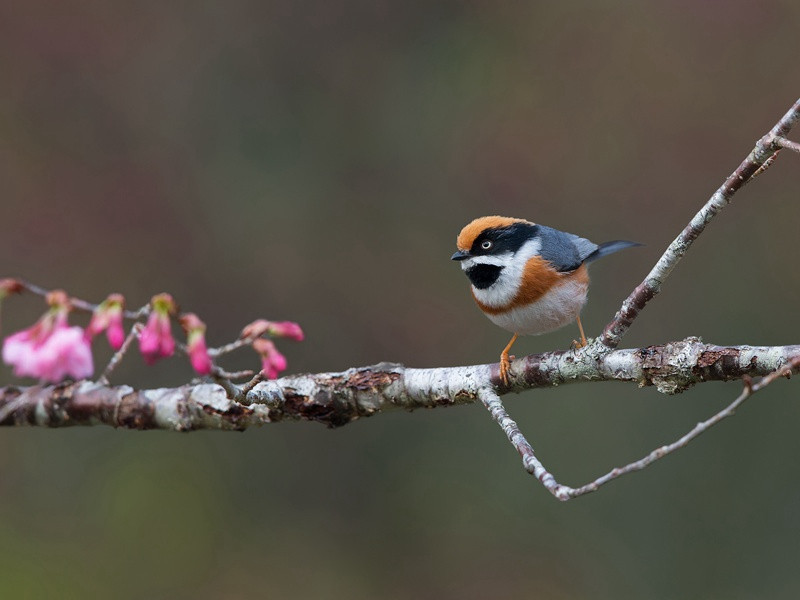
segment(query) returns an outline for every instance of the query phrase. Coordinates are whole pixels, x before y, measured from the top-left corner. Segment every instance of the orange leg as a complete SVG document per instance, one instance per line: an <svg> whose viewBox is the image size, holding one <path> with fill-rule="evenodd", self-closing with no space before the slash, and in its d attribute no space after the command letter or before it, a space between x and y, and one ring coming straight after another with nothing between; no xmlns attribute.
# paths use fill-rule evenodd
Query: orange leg
<svg viewBox="0 0 800 600"><path fill-rule="evenodd" d="M587 344L587 340L585 336L581 321L578 315L576 318L580 333L581 337L581 342L573 341L573 345L577 348L575 349L585 347Z"/></svg>
<svg viewBox="0 0 800 600"><path fill-rule="evenodd" d="M510 341L501 353L500 362L500 376L502 381L505 385L509 385L509 374L511 365L511 361L515 357L509 355L509 351L517 339L519 334L515 333L514 334Z"/></svg>

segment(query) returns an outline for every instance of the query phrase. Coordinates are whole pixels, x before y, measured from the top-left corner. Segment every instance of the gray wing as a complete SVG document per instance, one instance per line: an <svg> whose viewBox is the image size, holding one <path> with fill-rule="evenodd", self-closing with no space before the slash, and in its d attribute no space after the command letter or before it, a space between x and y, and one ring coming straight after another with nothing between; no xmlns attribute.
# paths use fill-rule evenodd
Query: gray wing
<svg viewBox="0 0 800 600"><path fill-rule="evenodd" d="M598 250L598 246L585 238L548 227L539 225L539 236L542 243L541 256L555 267L558 271L563 272L575 270L591 255Z"/></svg>

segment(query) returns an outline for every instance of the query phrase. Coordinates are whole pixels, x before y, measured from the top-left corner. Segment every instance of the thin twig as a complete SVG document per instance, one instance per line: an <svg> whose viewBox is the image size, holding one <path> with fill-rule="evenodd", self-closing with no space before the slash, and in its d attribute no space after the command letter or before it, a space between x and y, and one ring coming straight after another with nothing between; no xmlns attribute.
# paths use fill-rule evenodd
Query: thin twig
<svg viewBox="0 0 800 600"><path fill-rule="evenodd" d="M103 385L107 385L109 382L109 377L127 352L133 340L139 336L143 328L142 323L136 323L132 326L130 331L119 350L113 355L97 382Z"/></svg>
<svg viewBox="0 0 800 600"><path fill-rule="evenodd" d="M248 378L253 378L256 374L254 370L250 369L231 372L218 368L221 375L231 380L234 380ZM246 382L243 386L247 386Z"/></svg>
<svg viewBox="0 0 800 600"><path fill-rule="evenodd" d="M689 432L673 443L659 447L641 459L630 463L622 467L615 468L588 484L575 488L559 484L553 476L536 457L532 447L507 413L498 395L491 389L481 390L479 397L506 434L509 440L523 458L523 467L533 475L558 499L564 501L596 491L603 485L626 474L643 469L660 459L687 445L704 432L724 419L733 415L738 408L751 396L777 379L790 376L794 370L800 368L800 357L796 357L783 367L765 376L756 383L752 383L749 377L745 378L742 392L732 403L708 419L699 423Z"/></svg>
<svg viewBox="0 0 800 600"><path fill-rule="evenodd" d="M532 447L519 429L516 423L508 414L499 396L493 389L485 388L479 391L478 396L493 418L501 427L512 445L516 448L523 460L523 465L526 471L535 476L547 490L560 500L570 499L569 490L572 489L558 483L553 476L536 457Z"/></svg>
<svg viewBox="0 0 800 600"><path fill-rule="evenodd" d="M614 317L605 328L599 340L606 348L616 348L627 330L647 303L660 292L662 284L695 240L704 230L707 225L732 199L733 195L761 169L780 147L794 148L795 144L787 141L783 142L784 137L800 119L800 98L768 133L758 141L755 147L747 157L717 190L681 233L669 246L642 283L637 286L624 302Z"/></svg>
<svg viewBox="0 0 800 600"><path fill-rule="evenodd" d="M682 437L674 442L656 449L645 457L622 467L614 469L590 483L579 488L569 490L568 495L571 498L595 491L605 483L631 472L641 470L678 449L683 447L707 430L724 419L733 415L738 408L751 396L777 379L788 376L800 366L800 356L780 369L764 377L755 384L749 377L745 378L742 392L732 403L705 421L698 423L695 427Z"/></svg>
<svg viewBox="0 0 800 600"><path fill-rule="evenodd" d="M212 368L211 376L217 384L221 386L225 392L227 398L238 403L242 403L245 393L243 393L242 388L231 381L229 375L225 371L216 366Z"/></svg>
<svg viewBox="0 0 800 600"><path fill-rule="evenodd" d="M776 136L773 141L779 146L786 149L796 152L800 153L800 144L792 141L780 136Z"/></svg>
<svg viewBox="0 0 800 600"><path fill-rule="evenodd" d="M265 380L265 376L263 371L258 371L260 372L254 374L250 380L244 384L240 386L243 394L245 395L255 388L257 384Z"/></svg>
<svg viewBox="0 0 800 600"><path fill-rule="evenodd" d="M780 154L781 150L776 150L774 154L767 159L762 166L757 169L743 185L745 185L764 173L772 166L777 158Z"/></svg>
<svg viewBox="0 0 800 600"><path fill-rule="evenodd" d="M72 307L87 312L93 312L100 306L78 298L70 297L70 303ZM22 280L17 280L20 285L26 290L36 295L46 298L50 291L29 282ZM148 315L150 310L149 304L148 304L134 311L124 310L122 313L125 319L136 320Z"/></svg>
<svg viewBox="0 0 800 600"><path fill-rule="evenodd" d="M215 357L230 353L242 347L248 346L253 343L255 337L248 337L246 338L241 338L222 346L215 348L209 348L208 353L212 358Z"/></svg>

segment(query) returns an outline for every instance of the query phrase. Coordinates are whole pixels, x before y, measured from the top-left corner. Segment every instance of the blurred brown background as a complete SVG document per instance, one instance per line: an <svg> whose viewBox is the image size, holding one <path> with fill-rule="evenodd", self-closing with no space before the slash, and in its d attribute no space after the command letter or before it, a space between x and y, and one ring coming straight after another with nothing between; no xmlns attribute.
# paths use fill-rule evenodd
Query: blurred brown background
<svg viewBox="0 0 800 600"><path fill-rule="evenodd" d="M473 307L464 275L449 259L458 230L476 215L503 214L524 217L601 241L623 237L647 244L592 266L594 283L583 321L595 335L688 219L797 97L799 4L795 1L589 3L248 1L217 2L6 2L0 7L0 272L96 301L117 290L137 306L165 290L207 321L212 345L230 340L253 318L292 319L304 325L307 342L281 344L293 371L335 370L392 359L415 367L493 362L508 338ZM313 424L282 424L240 434L8 429L0 435L0 595L9 598L645 598L796 598L800 592L796 563L800 544L799 384L780 381L759 395L736 416L673 457L574 502L559 504L526 474L497 426L480 406L383 415L332 432ZM627 347L697 336L714 343L798 344L796 239L800 217L800 159L786 154L713 223L624 340ZM506 403L546 463L567 484L579 484L680 435L739 393L738 384L707 384L673 398L628 385L603 384L529 392ZM174 359L148 369L133 355L113 379L142 386L178 385L192 376L184 360ZM4 334L26 326L42 311L40 301L28 296L3 305ZM569 329L518 343L517 354L566 347L576 332ZM249 368L257 362L245 351L228 365Z"/></svg>

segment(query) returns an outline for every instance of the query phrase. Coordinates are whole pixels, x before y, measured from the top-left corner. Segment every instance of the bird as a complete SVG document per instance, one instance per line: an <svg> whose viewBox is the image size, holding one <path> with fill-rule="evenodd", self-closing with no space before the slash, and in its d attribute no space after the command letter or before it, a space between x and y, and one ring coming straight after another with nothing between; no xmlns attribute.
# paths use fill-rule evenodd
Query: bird
<svg viewBox="0 0 800 600"><path fill-rule="evenodd" d="M589 280L587 264L623 249L642 245L636 242L619 240L596 244L582 237L523 219L495 215L477 218L463 228L457 236L457 250L450 259L459 262L471 285L472 296L480 309L492 322L514 334L500 355L500 378L508 386L511 363L510 350L520 335L537 335L556 330L576 320L582 341L572 343L577 349L587 344L579 314L587 299Z"/></svg>

